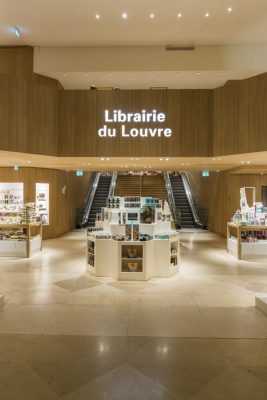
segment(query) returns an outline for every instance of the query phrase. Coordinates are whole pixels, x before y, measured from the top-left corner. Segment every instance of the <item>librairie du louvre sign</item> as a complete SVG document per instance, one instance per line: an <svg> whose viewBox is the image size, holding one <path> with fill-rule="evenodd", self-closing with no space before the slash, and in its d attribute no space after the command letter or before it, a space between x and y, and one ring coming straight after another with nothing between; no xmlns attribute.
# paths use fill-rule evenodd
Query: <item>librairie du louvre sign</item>
<svg viewBox="0 0 267 400"><path fill-rule="evenodd" d="M156 138L161 137L170 138L172 135L172 129L160 126L166 121L166 114L153 109L151 112L144 110L134 113L126 113L121 110L117 109L112 111L108 110L104 110L104 124L98 131L98 136L102 138L108 138L106 137L114 138L118 136L126 138L136 138L140 137L147 138ZM128 123L136 125L135 127L127 128ZM145 124L149 124L150 126L146 128ZM117 127L112 126L115 122Z"/></svg>

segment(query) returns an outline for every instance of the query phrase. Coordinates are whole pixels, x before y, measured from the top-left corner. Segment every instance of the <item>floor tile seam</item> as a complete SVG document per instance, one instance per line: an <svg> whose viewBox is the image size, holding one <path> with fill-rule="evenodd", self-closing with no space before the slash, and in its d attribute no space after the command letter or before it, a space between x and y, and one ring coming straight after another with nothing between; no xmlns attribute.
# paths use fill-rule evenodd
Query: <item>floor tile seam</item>
<svg viewBox="0 0 267 400"><path fill-rule="evenodd" d="M199 314L201 317L201 318L205 324L208 329L209 333L210 333L211 337L215 337L214 336L213 332L209 324L208 323L208 322L204 316L199 306L196 302L194 298L193 299L193 295L190 296L192 296L192 300L195 305L196 309L197 309Z"/></svg>

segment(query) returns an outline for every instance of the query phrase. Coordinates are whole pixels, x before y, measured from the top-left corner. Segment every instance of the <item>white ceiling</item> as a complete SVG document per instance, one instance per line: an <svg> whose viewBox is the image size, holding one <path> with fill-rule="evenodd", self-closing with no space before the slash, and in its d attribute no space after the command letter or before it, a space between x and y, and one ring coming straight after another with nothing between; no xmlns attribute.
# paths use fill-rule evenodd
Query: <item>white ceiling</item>
<svg viewBox="0 0 267 400"><path fill-rule="evenodd" d="M238 71L202 71L200 72L190 71L113 71L111 72L93 72L83 73L79 72L67 73L49 73L49 76L54 78L60 81L64 89L83 90L88 89L92 85L99 87L117 87L121 89L148 89L152 87L166 87L169 89L211 89L222 86L229 80L233 80L244 79L257 74L257 72Z"/></svg>
<svg viewBox="0 0 267 400"><path fill-rule="evenodd" d="M267 43L267 0L261 0L120 0L0 0L0 44L26 44L38 46L83 46L94 45L98 46L109 45L156 45L179 44L212 45L217 44L244 44ZM18 27L22 35L19 39L15 37L14 27ZM124 11L128 14L128 18L124 20L121 16ZM227 11L228 6L232 6L232 12ZM100 16L98 20L94 17L98 12ZM152 12L155 16L152 20L149 16ZM182 14L181 18L176 17L178 13ZM210 16L205 18L207 11Z"/></svg>

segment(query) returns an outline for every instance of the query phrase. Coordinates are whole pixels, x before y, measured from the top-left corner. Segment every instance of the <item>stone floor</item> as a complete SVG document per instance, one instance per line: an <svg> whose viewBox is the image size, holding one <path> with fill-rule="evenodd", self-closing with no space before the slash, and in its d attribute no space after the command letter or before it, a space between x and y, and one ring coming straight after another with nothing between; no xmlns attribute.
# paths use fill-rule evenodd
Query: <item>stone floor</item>
<svg viewBox="0 0 267 400"><path fill-rule="evenodd" d="M116 282L109 278L97 279L87 274L85 262L85 238L83 232L74 232L57 239L44 242L44 252L28 260L0 259L0 292L5 294L5 307L0 310L0 400L100 400L104 399L119 400L258 400L267 398L267 317L254 308L255 294L267 294L267 263L238 262L225 252L225 239L209 233L181 233L182 266L178 275L168 279L154 279L148 282Z"/></svg>

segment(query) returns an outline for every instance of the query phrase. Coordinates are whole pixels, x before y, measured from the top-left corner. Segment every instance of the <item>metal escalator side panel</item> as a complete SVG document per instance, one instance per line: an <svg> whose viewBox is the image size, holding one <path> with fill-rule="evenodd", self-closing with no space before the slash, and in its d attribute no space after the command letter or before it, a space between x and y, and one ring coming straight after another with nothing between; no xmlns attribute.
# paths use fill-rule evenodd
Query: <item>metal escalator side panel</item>
<svg viewBox="0 0 267 400"><path fill-rule="evenodd" d="M101 174L100 173L96 173L94 178L93 183L90 188L88 192L88 194L86 198L84 215L82 221L81 226L86 226L88 222L91 209L96 192Z"/></svg>
<svg viewBox="0 0 267 400"><path fill-rule="evenodd" d="M197 209L195 203L192 189L190 183L189 178L186 172L182 172L180 173L182 181L182 182L185 192L187 198L193 217L195 224L201 228L204 229L203 225L200 220Z"/></svg>

